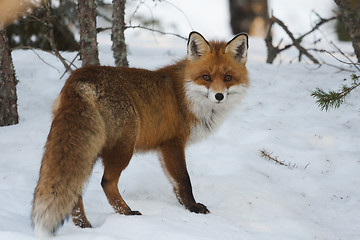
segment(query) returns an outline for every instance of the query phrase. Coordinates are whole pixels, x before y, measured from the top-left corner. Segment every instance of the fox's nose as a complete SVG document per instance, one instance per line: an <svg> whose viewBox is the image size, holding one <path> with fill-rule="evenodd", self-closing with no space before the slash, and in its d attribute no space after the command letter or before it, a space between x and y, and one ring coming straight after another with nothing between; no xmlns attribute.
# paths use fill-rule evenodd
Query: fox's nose
<svg viewBox="0 0 360 240"><path fill-rule="evenodd" d="M215 94L215 99L219 101L222 101L224 99L224 95L222 93L219 93Z"/></svg>

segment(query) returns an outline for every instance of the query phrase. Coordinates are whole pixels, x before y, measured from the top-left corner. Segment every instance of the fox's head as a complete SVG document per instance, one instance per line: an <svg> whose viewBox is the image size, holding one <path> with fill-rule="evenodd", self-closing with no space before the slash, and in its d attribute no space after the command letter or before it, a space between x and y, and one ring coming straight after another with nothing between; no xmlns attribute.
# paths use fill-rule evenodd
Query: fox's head
<svg viewBox="0 0 360 240"><path fill-rule="evenodd" d="M214 41L208 42L202 35L197 32L191 32L188 39L187 50L187 64L185 74L185 90L186 96L191 104L212 105L221 105L236 101L240 101L241 95L244 95L244 91L248 84L248 75L245 65L247 60L248 40L247 34L243 33L236 35L233 39L228 42L222 42Z"/></svg>

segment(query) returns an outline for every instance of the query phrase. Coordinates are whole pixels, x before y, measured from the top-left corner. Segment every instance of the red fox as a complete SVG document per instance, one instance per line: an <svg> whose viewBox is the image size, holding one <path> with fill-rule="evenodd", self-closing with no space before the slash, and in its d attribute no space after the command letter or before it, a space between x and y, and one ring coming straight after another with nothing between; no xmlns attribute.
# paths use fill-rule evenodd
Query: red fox
<svg viewBox="0 0 360 240"><path fill-rule="evenodd" d="M134 153L149 150L159 151L163 167L173 185L174 191L180 203L191 212L206 214L210 212L206 206L195 201L185 161L185 148L188 144L202 139L217 128L235 104L239 103L244 95L248 84L248 76L246 67L248 44L248 36L244 33L238 34L230 42L208 41L198 32L191 32L188 39L186 59L155 71L131 68L99 66L83 67L73 72L67 80L53 107L53 120L46 144L41 164L39 180L35 189L32 210L32 220L35 232L39 236L53 235L57 229L71 213L74 224L80 227L92 227L86 217L82 200L83 188L98 157L102 159L104 170L101 185L110 204L117 213L128 215L140 215L140 212L131 210L120 195L117 184L121 173L127 166Z"/></svg>

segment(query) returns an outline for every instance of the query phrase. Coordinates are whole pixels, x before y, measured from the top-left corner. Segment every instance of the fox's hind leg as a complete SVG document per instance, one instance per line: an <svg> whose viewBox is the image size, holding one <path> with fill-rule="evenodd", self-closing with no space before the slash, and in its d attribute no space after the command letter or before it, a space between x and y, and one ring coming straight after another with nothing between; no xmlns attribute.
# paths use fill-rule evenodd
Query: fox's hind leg
<svg viewBox="0 0 360 240"><path fill-rule="evenodd" d="M141 213L137 211L132 211L123 199L120 194L118 188L118 183L121 173L127 166L133 154L134 150L135 140L133 136L129 136L129 138L123 138L124 140L119 141L113 146L109 148L104 148L101 156L103 160L104 169L104 173L101 184L109 202L112 207L114 208L115 212L126 215L141 215Z"/></svg>
<svg viewBox="0 0 360 240"><path fill-rule="evenodd" d="M78 200L74 207L72 211L72 219L74 224L79 227L84 228L90 228L92 227L86 216L84 209L83 201L82 200L82 196L80 196L79 195Z"/></svg>

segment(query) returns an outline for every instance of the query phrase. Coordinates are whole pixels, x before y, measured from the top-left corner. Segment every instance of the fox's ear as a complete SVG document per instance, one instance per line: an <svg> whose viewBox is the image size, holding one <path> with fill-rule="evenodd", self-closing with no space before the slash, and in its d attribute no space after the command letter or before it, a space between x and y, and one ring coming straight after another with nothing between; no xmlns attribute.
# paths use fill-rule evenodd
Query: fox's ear
<svg viewBox="0 0 360 240"><path fill-rule="evenodd" d="M246 63L247 59L248 41L248 35L245 33L241 33L237 35L234 38L228 42L226 46L225 51L226 54L230 54L237 62L242 63Z"/></svg>
<svg viewBox="0 0 360 240"><path fill-rule="evenodd" d="M206 40L200 33L194 31L189 34L189 36L187 46L187 56L188 60L196 60L200 58L203 54L210 51L210 47L208 42Z"/></svg>

